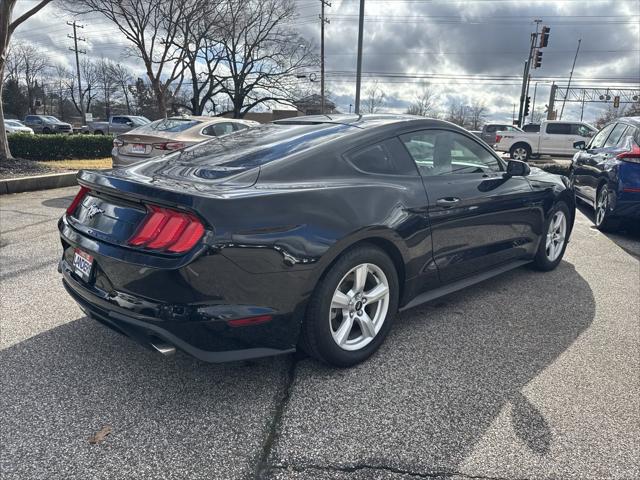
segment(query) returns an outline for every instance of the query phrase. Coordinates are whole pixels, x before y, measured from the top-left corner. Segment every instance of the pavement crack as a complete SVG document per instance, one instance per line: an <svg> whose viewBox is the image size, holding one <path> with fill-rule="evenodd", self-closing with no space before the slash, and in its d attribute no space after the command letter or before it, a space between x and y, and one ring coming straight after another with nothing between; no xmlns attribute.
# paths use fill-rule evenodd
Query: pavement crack
<svg viewBox="0 0 640 480"><path fill-rule="evenodd" d="M334 466L312 465L298 466L290 464L283 463L271 467L271 471L280 470L291 470L299 473L303 473L312 470L336 473L354 473L368 470L383 471L400 475L405 475L412 476L418 479L422 478L429 479L434 478L444 480L450 478L476 480L529 480L525 478L500 477L481 475L476 475L455 471L442 471L420 472L410 470L386 465L380 465L360 463L349 465L338 465Z"/></svg>
<svg viewBox="0 0 640 480"><path fill-rule="evenodd" d="M261 450L259 459L254 476L256 480L265 480L273 467L269 464L269 459L274 445L280 432L282 417L290 398L295 378L296 368L298 361L296 354L290 356L290 363L287 369L283 387L279 391L276 395L276 403L275 410L268 428L268 432Z"/></svg>

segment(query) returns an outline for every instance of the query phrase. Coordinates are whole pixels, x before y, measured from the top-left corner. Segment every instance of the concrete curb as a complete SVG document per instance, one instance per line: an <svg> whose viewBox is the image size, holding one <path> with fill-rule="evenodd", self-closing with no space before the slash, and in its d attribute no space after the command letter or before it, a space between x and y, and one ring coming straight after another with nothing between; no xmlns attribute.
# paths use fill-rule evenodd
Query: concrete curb
<svg viewBox="0 0 640 480"><path fill-rule="evenodd" d="M58 173L25 177L5 179L0 180L0 195L17 193L57 188L78 185L76 180L77 172L66 172L64 173Z"/></svg>

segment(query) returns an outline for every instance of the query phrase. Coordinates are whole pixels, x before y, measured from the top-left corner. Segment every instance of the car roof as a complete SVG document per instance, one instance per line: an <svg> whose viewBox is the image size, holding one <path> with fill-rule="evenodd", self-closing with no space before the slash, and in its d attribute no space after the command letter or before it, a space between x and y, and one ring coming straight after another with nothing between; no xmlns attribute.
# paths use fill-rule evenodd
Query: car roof
<svg viewBox="0 0 640 480"><path fill-rule="evenodd" d="M444 127L463 131L467 131L452 123L441 120L420 116L405 114L365 114L361 115L353 114L328 114L326 115L318 115L295 117L275 121L271 123L282 125L320 125L325 124L346 125L361 129L370 129L376 127L382 127L396 125L401 123L421 125L427 128L440 127Z"/></svg>
<svg viewBox="0 0 640 480"><path fill-rule="evenodd" d="M638 127L640 127L640 116L635 116L631 117L623 117L619 118L612 122L612 123L617 122L622 122Z"/></svg>
<svg viewBox="0 0 640 480"><path fill-rule="evenodd" d="M175 116L169 117L169 119L182 120L195 120L203 122L222 122L226 121L239 122L244 122L244 120L242 119L229 118L223 117L186 115L184 116L177 115L179 116Z"/></svg>

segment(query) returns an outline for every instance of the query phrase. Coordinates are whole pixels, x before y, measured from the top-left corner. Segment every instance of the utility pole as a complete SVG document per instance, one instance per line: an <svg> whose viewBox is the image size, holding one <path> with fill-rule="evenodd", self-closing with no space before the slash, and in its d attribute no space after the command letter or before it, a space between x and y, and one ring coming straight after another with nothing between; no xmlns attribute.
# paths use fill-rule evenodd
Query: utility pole
<svg viewBox="0 0 640 480"><path fill-rule="evenodd" d="M574 70L579 51L581 42L581 38L580 40L579 38L577 48L569 78L568 82L567 91L564 99L563 102L560 115L559 120L562 120L562 116L563 114L567 96L568 96Z"/></svg>
<svg viewBox="0 0 640 480"><path fill-rule="evenodd" d="M321 114L325 114L325 68L324 37L325 23L328 24L330 23L329 19L325 19L325 6L331 7L331 3L326 0L320 0L321 4L321 12L320 16L321 26L321 110Z"/></svg>
<svg viewBox="0 0 640 480"><path fill-rule="evenodd" d="M86 54L86 50L79 50L78 45L78 41L86 41L86 38L78 38L77 33L77 28L84 28L84 25L78 25L75 20L72 22L67 22L68 25L73 27L73 36L67 34L68 38L74 39L74 48L69 47L69 50L74 51L75 55L77 74L78 90L80 107L82 119L83 126L86 122L86 120L81 83L81 77L79 61L79 54Z"/></svg>
<svg viewBox="0 0 640 480"><path fill-rule="evenodd" d="M355 103L355 113L360 115L360 94L361 86L362 64L363 31L364 25L365 0L360 0L359 21L358 45L357 62L356 92Z"/></svg>

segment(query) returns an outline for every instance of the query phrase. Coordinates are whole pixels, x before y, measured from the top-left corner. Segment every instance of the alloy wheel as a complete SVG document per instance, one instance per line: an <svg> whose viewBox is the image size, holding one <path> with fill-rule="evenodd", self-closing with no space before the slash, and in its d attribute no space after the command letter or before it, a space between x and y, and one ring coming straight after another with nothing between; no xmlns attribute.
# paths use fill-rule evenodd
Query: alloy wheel
<svg viewBox="0 0 640 480"><path fill-rule="evenodd" d="M383 326L389 308L390 294L389 282L383 271L376 264L364 263L354 267L343 277L335 291L332 298L329 315L329 320L332 336L336 344L344 350L353 351L362 349L374 339Z"/></svg>
<svg viewBox="0 0 640 480"><path fill-rule="evenodd" d="M557 210L553 216L549 225L546 238L546 248L545 250L548 261L554 262L560 255L564 246L566 236L567 224L566 217L563 211Z"/></svg>
<svg viewBox="0 0 640 480"><path fill-rule="evenodd" d="M525 161L527 158L527 150L523 147L519 147L513 150L513 159L516 160L521 161Z"/></svg>
<svg viewBox="0 0 640 480"><path fill-rule="evenodd" d="M596 225L600 227L604 221L608 207L608 193L606 187L600 189L597 196L596 205Z"/></svg>

